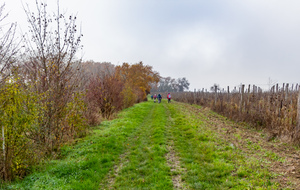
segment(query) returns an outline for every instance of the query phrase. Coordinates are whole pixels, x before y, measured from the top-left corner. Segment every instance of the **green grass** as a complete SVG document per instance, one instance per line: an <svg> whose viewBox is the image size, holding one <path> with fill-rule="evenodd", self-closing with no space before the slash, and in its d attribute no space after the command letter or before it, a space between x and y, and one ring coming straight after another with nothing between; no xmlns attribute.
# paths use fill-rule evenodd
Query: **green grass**
<svg viewBox="0 0 300 190"><path fill-rule="evenodd" d="M44 167L39 168L36 172L28 176L23 180L6 186L5 189L98 189L101 181L108 173L118 161L120 155L127 149L130 136L138 129L141 127L153 106L152 104L138 104L131 108L125 110L119 115L119 119L104 122L94 130L92 135L86 138L80 140L72 146L64 146L61 153L64 159L58 160L53 160Z"/></svg>
<svg viewBox="0 0 300 190"><path fill-rule="evenodd" d="M170 176L170 169L166 163L165 154L167 153L166 146L165 125L166 127L166 114L162 104L154 104L154 108L149 114L144 123L137 131L134 138L129 141L131 148L124 157L124 162L117 177L116 178L113 187L117 189L134 189L132 188L141 189L172 189L172 182Z"/></svg>
<svg viewBox="0 0 300 190"><path fill-rule="evenodd" d="M174 102L169 104L165 100L160 104L151 101L135 105L134 107L124 110L119 114L118 119L103 122L100 126L94 129L92 135L82 139L78 139L75 144L63 147L61 152L62 158L58 160L54 160L42 166L37 167L36 171L22 180L6 185L3 189L160 189L174 189L172 179L175 175L181 175L185 187L189 189L278 189L278 185L271 180L276 175L269 172L267 167L261 167L266 161L266 157L278 160L277 155L267 152L259 158L249 156L224 139L219 134L212 130L212 123L201 113L195 113L185 105ZM167 163L166 155L168 152L167 145L173 147L184 170L171 172L171 168ZM262 148L249 140L247 142L249 147L258 151Z"/></svg>
<svg viewBox="0 0 300 190"><path fill-rule="evenodd" d="M175 104L168 104L168 108L171 113L172 119L171 123L172 127L170 132L174 136L176 148L181 158L182 164L188 170L184 178L192 189L250 189L254 188L271 189L277 189L278 184L270 182L273 176L266 168L262 168L260 160L253 157L249 157L226 141L211 129L211 122L206 119L201 113L196 115L194 112L191 112L186 109ZM248 141L248 145L252 145L252 141Z"/></svg>

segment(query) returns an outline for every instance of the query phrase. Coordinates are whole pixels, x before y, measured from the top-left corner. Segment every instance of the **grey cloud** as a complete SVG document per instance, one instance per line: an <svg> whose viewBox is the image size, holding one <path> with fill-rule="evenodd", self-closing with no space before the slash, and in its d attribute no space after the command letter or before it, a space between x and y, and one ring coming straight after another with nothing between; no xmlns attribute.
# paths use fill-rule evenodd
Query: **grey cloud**
<svg viewBox="0 0 300 190"><path fill-rule="evenodd" d="M78 12L78 17L81 21L84 35L83 42L85 55L84 59L92 59L96 61L109 61L116 65L124 62L135 63L142 60L147 64L151 65L164 76L170 76L174 78L187 77L191 84L191 88L208 88L215 83L219 83L222 87L238 85L242 83L266 84L269 77L281 83L286 82L298 82L300 42L300 1L258 0L230 0L226 1L214 0L206 1L182 0L170 1L147 0L143 1L137 0L89 0L85 1L63 0L60 7L68 7L68 12ZM14 1L18 4L17 0L9 0L10 2Z"/></svg>

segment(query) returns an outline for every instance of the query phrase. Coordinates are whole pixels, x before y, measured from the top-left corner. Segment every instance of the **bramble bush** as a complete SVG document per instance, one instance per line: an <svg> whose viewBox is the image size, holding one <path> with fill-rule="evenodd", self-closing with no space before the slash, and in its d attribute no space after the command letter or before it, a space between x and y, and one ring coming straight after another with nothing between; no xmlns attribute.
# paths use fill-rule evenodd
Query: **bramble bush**
<svg viewBox="0 0 300 190"><path fill-rule="evenodd" d="M0 173L3 180L12 180L16 177L23 177L27 172L29 168L32 164L36 163L40 154L36 154L36 146L33 141L28 138L29 135L32 128L36 127L38 115L37 95L29 91L29 87L24 87L19 79L17 75L6 79L3 86L1 86L0 101L0 125L2 128L2 137L0 141L2 145L2 149L0 169Z"/></svg>

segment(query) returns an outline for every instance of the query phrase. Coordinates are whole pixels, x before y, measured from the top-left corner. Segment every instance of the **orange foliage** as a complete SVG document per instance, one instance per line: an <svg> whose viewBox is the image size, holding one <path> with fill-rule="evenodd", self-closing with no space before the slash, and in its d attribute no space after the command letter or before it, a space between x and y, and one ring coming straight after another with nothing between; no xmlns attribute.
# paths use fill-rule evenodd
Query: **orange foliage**
<svg viewBox="0 0 300 190"><path fill-rule="evenodd" d="M124 108L127 108L133 105L146 99L147 94L149 94L151 88L151 84L158 83L160 77L158 73L152 70L152 66L145 65L141 62L136 64L130 65L128 63L124 63L122 66L118 66L114 67L113 65L105 63L105 65L101 64L86 64L85 67L87 79L88 80L86 88L87 89L86 98L86 102L88 106L89 111L87 120L89 124L94 125L98 124L101 117L103 118L110 119L113 114Z"/></svg>
<svg viewBox="0 0 300 190"><path fill-rule="evenodd" d="M158 83L160 78L159 73L153 71L151 66L145 65L141 62L139 62L139 63L131 65L127 63L123 63L123 65L121 66L117 66L116 69L116 73L118 76L124 83L126 87L123 92L124 96L124 99L129 101L130 102L140 102L146 99L147 94L151 93L150 92L152 82L153 83ZM132 98L136 98L136 100L129 100ZM131 105L126 105L127 103L126 104L125 102L126 107ZM132 94L133 92L134 96ZM125 97L128 96L130 97Z"/></svg>

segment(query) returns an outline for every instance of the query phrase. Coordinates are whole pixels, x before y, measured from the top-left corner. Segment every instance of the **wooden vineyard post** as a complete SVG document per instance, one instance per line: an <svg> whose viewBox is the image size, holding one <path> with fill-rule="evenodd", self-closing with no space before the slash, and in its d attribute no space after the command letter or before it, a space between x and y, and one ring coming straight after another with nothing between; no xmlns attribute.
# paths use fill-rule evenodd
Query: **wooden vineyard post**
<svg viewBox="0 0 300 190"><path fill-rule="evenodd" d="M244 89L245 85L243 84L240 89L241 96L240 99L240 115L242 113L243 105L243 101Z"/></svg>
<svg viewBox="0 0 300 190"><path fill-rule="evenodd" d="M215 96L214 107L216 107L217 99L217 86L215 84L214 88L215 87L214 91L215 89Z"/></svg>
<svg viewBox="0 0 300 190"><path fill-rule="evenodd" d="M201 106L201 103L205 102L204 101L204 88L202 88L201 97L200 101L201 99L200 104Z"/></svg>
<svg viewBox="0 0 300 190"><path fill-rule="evenodd" d="M288 98L289 84L288 82L286 85L286 87L285 100L289 99Z"/></svg>
<svg viewBox="0 0 300 190"><path fill-rule="evenodd" d="M279 111L279 117L283 116L281 114L281 112L285 98L285 92L284 94L285 90L285 83L283 83L283 86L281 92L280 104Z"/></svg>
<svg viewBox="0 0 300 190"><path fill-rule="evenodd" d="M206 106L207 100L207 95L208 97L207 93L207 89L205 89L204 98L204 102Z"/></svg>
<svg viewBox="0 0 300 190"><path fill-rule="evenodd" d="M250 94L251 90L250 92L251 88L251 85L249 83L248 87L248 91L247 98L248 98L247 102L248 106L250 102Z"/></svg>
<svg viewBox="0 0 300 190"><path fill-rule="evenodd" d="M283 95L282 99L285 100L285 92L284 94L285 90L285 83L283 83L282 92L281 90L282 94L282 97Z"/></svg>
<svg viewBox="0 0 300 190"><path fill-rule="evenodd" d="M227 87L227 103L226 104L227 110L230 106L230 96L229 98L230 94L230 90L228 85Z"/></svg>
<svg viewBox="0 0 300 190"><path fill-rule="evenodd" d="M257 88L254 84L253 86L253 93L252 91L253 95L252 96L253 100L251 101L256 102L257 100L257 96L256 92L257 94L256 90L257 92ZM256 106L252 104L249 105L251 105L251 109L253 109L253 106L255 109Z"/></svg>
<svg viewBox="0 0 300 190"><path fill-rule="evenodd" d="M197 92L197 90L195 88L194 95L194 104L196 104L196 100L198 95Z"/></svg>
<svg viewBox="0 0 300 190"><path fill-rule="evenodd" d="M300 87L298 91L297 106L297 121L296 132L296 136L297 138L298 134L300 127Z"/></svg>
<svg viewBox="0 0 300 190"><path fill-rule="evenodd" d="M275 95L276 98L275 103L275 107L277 115L278 118L279 116L280 109L279 106L279 101L280 103L279 99L280 101L279 90L279 86L277 82L275 88L276 92L275 90L276 95L275 93L276 97Z"/></svg>
<svg viewBox="0 0 300 190"><path fill-rule="evenodd" d="M229 102L229 95L230 93L229 86L227 86L227 102Z"/></svg>

